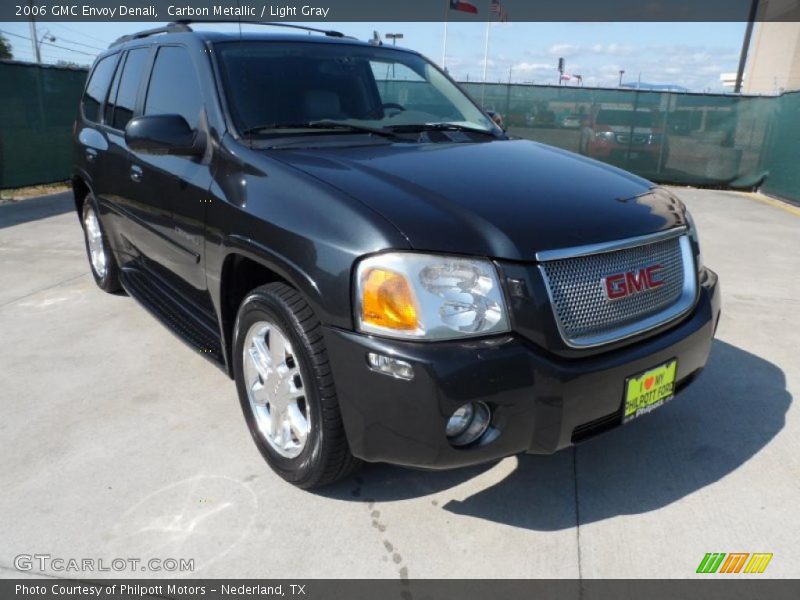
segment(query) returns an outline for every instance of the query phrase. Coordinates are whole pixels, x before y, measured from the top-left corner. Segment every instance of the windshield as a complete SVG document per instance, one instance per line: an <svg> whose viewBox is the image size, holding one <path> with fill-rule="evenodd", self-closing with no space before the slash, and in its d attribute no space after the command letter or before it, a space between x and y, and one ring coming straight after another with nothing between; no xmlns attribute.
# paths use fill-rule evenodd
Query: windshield
<svg viewBox="0 0 800 600"><path fill-rule="evenodd" d="M328 127L321 127L320 132L336 132L330 125L330 121L373 129L399 128L404 130L416 125L447 124L493 133L498 131L490 121L459 88L430 63L416 54L379 47L300 42L236 41L215 44L215 49L232 117L238 132L249 135L288 135L293 129L304 130L316 123L328 122Z"/></svg>

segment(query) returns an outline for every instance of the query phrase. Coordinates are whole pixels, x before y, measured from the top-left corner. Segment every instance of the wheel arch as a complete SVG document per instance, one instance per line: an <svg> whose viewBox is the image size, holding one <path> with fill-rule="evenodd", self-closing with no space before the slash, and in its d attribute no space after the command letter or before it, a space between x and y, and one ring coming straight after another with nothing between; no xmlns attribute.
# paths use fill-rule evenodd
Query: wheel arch
<svg viewBox="0 0 800 600"><path fill-rule="evenodd" d="M237 314L242 302L251 291L258 287L269 283L278 282L284 283L299 292L321 320L322 305L320 292L315 282L297 266L271 254L268 250L251 240L234 238L222 264L220 272L218 293L221 334L228 376L233 377L232 358L234 329Z"/></svg>
<svg viewBox="0 0 800 600"><path fill-rule="evenodd" d="M93 193L91 187L84 177L76 173L71 179L71 185L73 193L73 198L77 215L79 219L82 217L83 205L88 195Z"/></svg>

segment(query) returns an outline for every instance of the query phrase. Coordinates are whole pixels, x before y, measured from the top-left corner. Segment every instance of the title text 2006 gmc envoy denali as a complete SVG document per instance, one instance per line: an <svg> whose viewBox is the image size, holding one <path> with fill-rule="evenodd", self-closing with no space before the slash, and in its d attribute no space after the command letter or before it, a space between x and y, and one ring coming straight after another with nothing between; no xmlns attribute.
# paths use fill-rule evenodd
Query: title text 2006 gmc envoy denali
<svg viewBox="0 0 800 600"><path fill-rule="evenodd" d="M107 293L122 288L198 351L221 367L235 380L247 426L264 459L287 481L307 489L349 475L363 459L429 468L457 467L521 453L551 453L641 415L663 404L700 372L707 360L720 311L717 276L703 265L694 223L682 203L669 192L622 170L539 143L509 138L445 73L416 52L360 42L335 32L314 30L320 35L197 32L184 22L122 38L99 56L89 76L75 129L74 196L95 281Z"/></svg>

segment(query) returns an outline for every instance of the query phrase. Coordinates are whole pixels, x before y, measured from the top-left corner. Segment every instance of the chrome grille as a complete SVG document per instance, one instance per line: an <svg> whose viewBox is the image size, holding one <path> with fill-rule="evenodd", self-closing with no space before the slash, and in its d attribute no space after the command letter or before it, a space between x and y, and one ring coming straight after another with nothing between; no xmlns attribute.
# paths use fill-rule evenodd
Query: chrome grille
<svg viewBox="0 0 800 600"><path fill-rule="evenodd" d="M631 336L669 321L686 312L694 303L696 289L693 257L690 243L682 228L625 242L609 244L610 250L603 250L603 246L542 253L540 268L544 276L557 322L565 342L574 347L594 346ZM659 276L664 285L614 300L606 298L603 279L607 276L639 270L654 264L662 265ZM557 256L551 260L546 260L548 254Z"/></svg>
<svg viewBox="0 0 800 600"><path fill-rule="evenodd" d="M616 137L618 143L622 144L626 144L630 143L636 145L644 145L650 143L651 139L649 135L645 134L634 134L632 138L629 134L618 134Z"/></svg>

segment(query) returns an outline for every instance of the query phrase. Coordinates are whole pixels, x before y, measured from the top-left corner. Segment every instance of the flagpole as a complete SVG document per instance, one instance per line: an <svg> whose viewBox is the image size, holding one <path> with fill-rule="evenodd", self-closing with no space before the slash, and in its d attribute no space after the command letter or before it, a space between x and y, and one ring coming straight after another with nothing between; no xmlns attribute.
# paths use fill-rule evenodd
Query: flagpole
<svg viewBox="0 0 800 600"><path fill-rule="evenodd" d="M485 51L484 55L483 78L481 97L481 104L483 108L485 97L485 87L486 83L488 62L489 42L490 33L491 15L490 6L487 7L487 19L485 37ZM492 1L489 0L489 6Z"/></svg>
<svg viewBox="0 0 800 600"><path fill-rule="evenodd" d="M444 25L444 35L442 53L442 62L441 60L442 69L445 70L446 66L447 35L448 31L448 15L450 6L449 5L449 0L445 0Z"/></svg>

